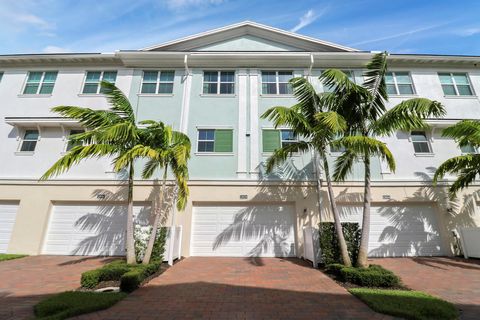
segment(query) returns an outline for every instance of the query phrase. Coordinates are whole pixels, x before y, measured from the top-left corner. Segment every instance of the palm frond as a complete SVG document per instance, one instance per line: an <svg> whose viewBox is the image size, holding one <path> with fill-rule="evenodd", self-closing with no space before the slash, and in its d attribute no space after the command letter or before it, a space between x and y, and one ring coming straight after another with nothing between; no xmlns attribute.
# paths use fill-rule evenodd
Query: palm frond
<svg viewBox="0 0 480 320"><path fill-rule="evenodd" d="M371 132L376 135L389 135L399 130L408 131L428 127L428 126L424 119L431 118L436 118L443 117L446 113L445 109L441 103L424 98L413 98L402 102L386 112L376 121L372 125L370 129Z"/></svg>
<svg viewBox="0 0 480 320"><path fill-rule="evenodd" d="M274 153L267 159L267 163L266 167L267 173L271 173L275 166L285 162L288 157L296 153L305 152L309 150L311 146L309 142L303 141L299 141L287 145L274 151Z"/></svg>
<svg viewBox="0 0 480 320"><path fill-rule="evenodd" d="M339 157L338 156L335 162L335 167L333 175L333 179L336 181L345 181L350 174L351 174L353 167L354 164L358 158L358 156L353 152L349 150L344 151Z"/></svg>
<svg viewBox="0 0 480 320"><path fill-rule="evenodd" d="M45 172L39 180L46 180L51 177L61 174L69 170L73 166L77 164L86 159L93 158L100 158L100 157L116 155L118 150L115 146L104 144L95 144L91 145L85 145L87 146L80 145L74 147L57 161L54 165Z"/></svg>
<svg viewBox="0 0 480 320"><path fill-rule="evenodd" d="M272 122L275 127L287 126L293 130L297 135L301 135L306 136L311 133L311 124L301 111L301 105L296 105L292 107L288 107L278 106L270 108L264 112L261 116L262 119L266 119Z"/></svg>
<svg viewBox="0 0 480 320"><path fill-rule="evenodd" d="M313 85L309 82L307 78L303 77L292 78L289 82L292 86L294 96L298 101L298 106L302 114L308 121L312 121L315 113L321 111L319 103L319 97Z"/></svg>
<svg viewBox="0 0 480 320"><path fill-rule="evenodd" d="M325 129L333 133L334 135L340 132L343 132L346 128L346 122L344 118L336 112L332 111L326 112L319 112L314 116L317 121L320 128L317 129Z"/></svg>
<svg viewBox="0 0 480 320"><path fill-rule="evenodd" d="M118 115L107 110L93 110L93 109L75 106L58 106L51 109L52 111L61 115L66 118L77 120L84 127L88 129L94 129L99 127L111 125L120 122L122 119Z"/></svg>
<svg viewBox="0 0 480 320"><path fill-rule="evenodd" d="M101 85L102 92L106 95L107 99L112 106L111 109L116 112L121 116L127 119L132 123L135 123L135 115L132 107L128 99L122 91L117 87L113 84L107 81L103 81L99 84Z"/></svg>
<svg viewBox="0 0 480 320"><path fill-rule="evenodd" d="M459 144L461 146L465 146L470 145L476 147L480 147L480 121L476 120L463 120L443 130L442 135L443 137L447 137L455 139Z"/></svg>

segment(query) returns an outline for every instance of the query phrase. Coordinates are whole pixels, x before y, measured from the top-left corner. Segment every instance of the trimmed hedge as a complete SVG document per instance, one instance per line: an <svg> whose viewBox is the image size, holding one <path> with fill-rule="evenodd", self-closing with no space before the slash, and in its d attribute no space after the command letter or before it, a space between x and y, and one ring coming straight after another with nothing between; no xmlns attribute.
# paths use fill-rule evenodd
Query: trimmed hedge
<svg viewBox="0 0 480 320"><path fill-rule="evenodd" d="M88 271L83 273L81 279L81 283L82 287L92 289L96 287L101 281L120 281L120 287L122 291L130 292L136 289L145 279L159 270L161 265L161 261L156 261L146 265L138 264L140 265L128 265L124 260L118 260L97 269Z"/></svg>
<svg viewBox="0 0 480 320"><path fill-rule="evenodd" d="M322 261L325 265L328 265L336 263L342 263L339 245L335 230L335 226L333 222L323 222L319 224L320 240L320 245ZM361 230L358 223L347 223L341 223L347 247L348 253L353 264L356 264L360 242Z"/></svg>
<svg viewBox="0 0 480 320"><path fill-rule="evenodd" d="M130 270L129 266L122 260L118 260L107 264L100 268L92 270L82 273L81 280L81 285L82 287L91 289L97 286L100 282L105 281L112 281L119 280L122 275Z"/></svg>
<svg viewBox="0 0 480 320"><path fill-rule="evenodd" d="M332 264L325 267L327 272L335 275L337 279L343 282L347 282L364 287L397 287L401 285L400 278L390 271L378 265L371 265L367 268L346 267L340 264Z"/></svg>
<svg viewBox="0 0 480 320"><path fill-rule="evenodd" d="M161 263L159 262L154 262L147 265L136 265L131 267L131 270L121 276L120 281L120 290L126 292L131 292L138 288L143 281L150 276L156 273L160 269Z"/></svg>

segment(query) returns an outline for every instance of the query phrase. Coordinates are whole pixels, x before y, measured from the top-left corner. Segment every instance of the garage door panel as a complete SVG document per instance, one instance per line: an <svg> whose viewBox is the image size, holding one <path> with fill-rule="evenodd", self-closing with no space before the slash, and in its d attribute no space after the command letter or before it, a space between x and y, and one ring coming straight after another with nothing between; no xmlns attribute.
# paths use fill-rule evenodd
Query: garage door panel
<svg viewBox="0 0 480 320"><path fill-rule="evenodd" d="M70 255L125 255L126 216L127 210L126 206L102 205L78 205L55 205L52 209L47 234L42 253L47 254ZM137 217L148 212L149 207L135 206L134 213Z"/></svg>
<svg viewBox="0 0 480 320"><path fill-rule="evenodd" d="M274 205L270 206L253 206L245 207L220 205L211 207L203 206L195 207L193 213L191 248L191 254L199 256L234 256L238 257L251 256L295 256L294 235L295 218L291 207Z"/></svg>
<svg viewBox="0 0 480 320"><path fill-rule="evenodd" d="M7 252L13 229L15 222L18 209L18 203L14 202L0 201L0 253L5 253Z"/></svg>
<svg viewBox="0 0 480 320"><path fill-rule="evenodd" d="M369 247L369 256L376 257L396 256L435 255L443 255L439 227L434 208L428 205L412 204L398 206L371 206L371 217ZM339 207L342 221L355 222L361 224L363 207L359 206L350 206L346 205Z"/></svg>

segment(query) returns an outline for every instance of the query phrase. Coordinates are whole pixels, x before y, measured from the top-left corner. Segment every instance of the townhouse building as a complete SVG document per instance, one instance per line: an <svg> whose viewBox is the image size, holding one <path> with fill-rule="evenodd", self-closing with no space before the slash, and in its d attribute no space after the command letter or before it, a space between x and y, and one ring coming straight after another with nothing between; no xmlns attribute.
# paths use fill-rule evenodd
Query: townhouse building
<svg viewBox="0 0 480 320"><path fill-rule="evenodd" d="M260 116L271 106L290 106L296 103L288 81L294 77L307 77L319 92L327 90L317 78L327 68L342 68L356 83L362 83L365 66L374 54L247 21L140 50L117 51L112 53L34 54L0 56L0 165L0 252L35 254L122 255L124 251L126 215L124 177L113 170L109 159L89 159L68 172L48 181L38 180L53 163L73 146L67 136L84 130L79 124L51 112L52 106L75 105L98 109L109 108L99 84L103 79L114 83L128 96L138 120L160 120L189 135L192 143L190 166L190 196L184 213L169 207L163 223L183 226L182 255L190 256L303 256L303 228L332 220L325 186L316 184L324 178L311 153L294 155L270 174L266 173L265 162L275 149L297 139L288 128L276 128ZM430 128L407 132L399 132L384 140L396 159L397 169L392 173L378 158L372 161L372 220L370 242L370 256L453 255L455 247L455 231L462 227L479 225L477 184L462 192L456 200L449 200L445 187L454 177L435 187L431 182L435 168L451 156L475 152L474 148L459 148L455 141L441 137L442 130L462 119L480 119L480 101L476 93L480 91L480 57L409 54L392 54L388 57L389 71L386 77L390 107L412 97L424 97L442 102L448 113L443 119L429 119ZM336 198L344 221L360 222L363 190L363 171L359 162L348 180L334 185ZM136 219L148 219L151 207L158 194L159 183L156 179L144 181L137 173L134 194ZM329 160L332 164L342 151L330 149ZM138 162L136 171L140 172L142 161Z"/></svg>

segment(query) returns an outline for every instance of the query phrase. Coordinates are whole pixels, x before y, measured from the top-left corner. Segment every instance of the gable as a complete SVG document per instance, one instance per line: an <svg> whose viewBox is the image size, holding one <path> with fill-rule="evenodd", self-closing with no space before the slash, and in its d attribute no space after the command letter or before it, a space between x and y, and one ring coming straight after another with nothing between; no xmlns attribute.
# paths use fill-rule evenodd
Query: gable
<svg viewBox="0 0 480 320"><path fill-rule="evenodd" d="M244 35L236 38L225 40L200 47L194 49L194 51L305 51L305 50L278 42L273 41L266 39L250 35Z"/></svg>
<svg viewBox="0 0 480 320"><path fill-rule="evenodd" d="M358 50L351 48L287 31L248 21L208 31L176 40L142 49L142 51L250 51L299 51L322 52L349 52Z"/></svg>

